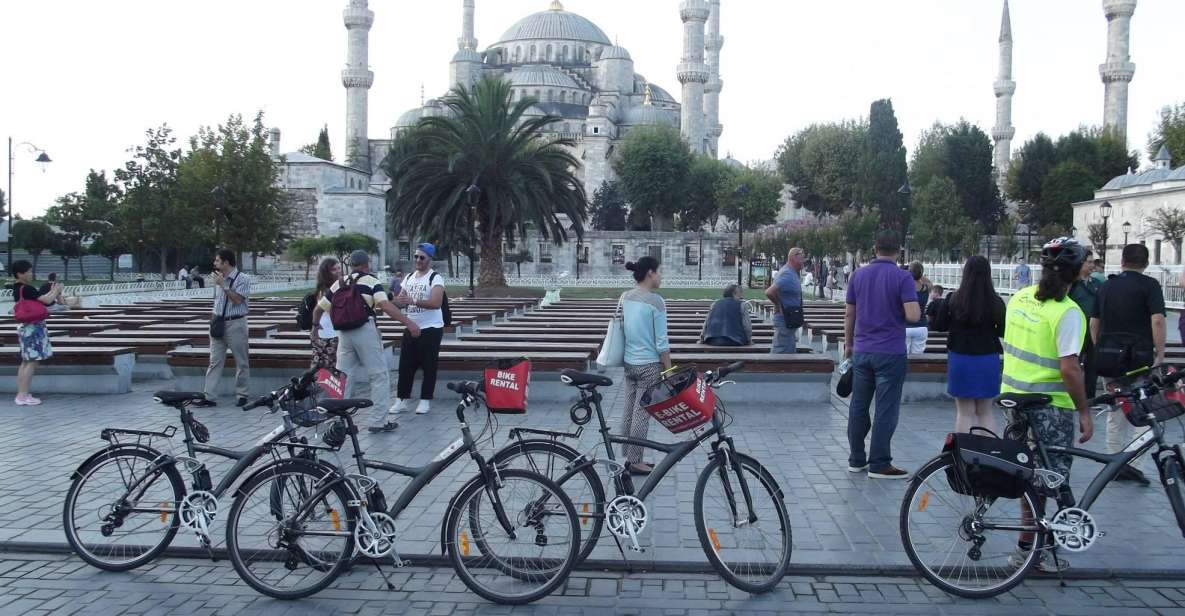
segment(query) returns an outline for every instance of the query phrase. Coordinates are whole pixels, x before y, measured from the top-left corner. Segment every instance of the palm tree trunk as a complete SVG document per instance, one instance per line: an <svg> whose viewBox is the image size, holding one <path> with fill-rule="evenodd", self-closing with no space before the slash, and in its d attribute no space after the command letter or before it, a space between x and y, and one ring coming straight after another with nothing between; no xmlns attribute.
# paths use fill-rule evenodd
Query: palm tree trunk
<svg viewBox="0 0 1185 616"><path fill-rule="evenodd" d="M503 235L500 229L484 234L481 240L481 246L478 283L479 287L486 288L503 287L507 286L503 269L503 262L502 245Z"/></svg>

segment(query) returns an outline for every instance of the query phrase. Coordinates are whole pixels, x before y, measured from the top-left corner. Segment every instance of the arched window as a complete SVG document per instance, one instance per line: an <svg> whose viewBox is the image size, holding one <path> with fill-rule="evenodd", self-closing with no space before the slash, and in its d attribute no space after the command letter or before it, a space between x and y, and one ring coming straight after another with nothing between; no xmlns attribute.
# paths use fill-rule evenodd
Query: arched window
<svg viewBox="0 0 1185 616"><path fill-rule="evenodd" d="M535 61L537 57L537 50L536 45L532 44L529 49L529 61Z"/></svg>
<svg viewBox="0 0 1185 616"><path fill-rule="evenodd" d="M545 50L545 56L547 61L550 62L553 58L553 47L551 44L547 44Z"/></svg>
<svg viewBox="0 0 1185 616"><path fill-rule="evenodd" d="M513 58L515 63L519 62L522 57L522 47L517 45L514 51Z"/></svg>
<svg viewBox="0 0 1185 616"><path fill-rule="evenodd" d="M541 101L540 95L540 91L539 89L535 89L533 93L533 95L536 100L537 101Z"/></svg>
<svg viewBox="0 0 1185 616"><path fill-rule="evenodd" d="M575 49L575 54L576 54L575 58L578 62L584 60L584 48L578 45Z"/></svg>
<svg viewBox="0 0 1185 616"><path fill-rule="evenodd" d="M562 48L562 55L561 59L563 62L567 62L569 58L569 48L566 44Z"/></svg>
<svg viewBox="0 0 1185 616"><path fill-rule="evenodd" d="M544 101L547 102L552 102L554 99L554 90L550 89L548 89L545 94L545 98Z"/></svg>

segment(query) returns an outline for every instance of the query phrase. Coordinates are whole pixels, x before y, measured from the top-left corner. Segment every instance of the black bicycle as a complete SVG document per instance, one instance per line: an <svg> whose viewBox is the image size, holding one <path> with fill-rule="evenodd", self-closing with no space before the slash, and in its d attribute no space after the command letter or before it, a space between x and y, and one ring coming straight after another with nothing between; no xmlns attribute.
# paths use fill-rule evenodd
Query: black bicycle
<svg viewBox="0 0 1185 616"><path fill-rule="evenodd" d="M181 527L191 530L213 559L210 528L220 509L220 500L241 477L262 458L300 457L324 474L334 467L315 460L302 437L297 436L298 425L288 411L281 414L283 421L248 450L233 450L207 444L211 436L207 427L194 417L191 405L206 398L202 392L156 391L154 401L179 411L185 454L164 453L155 444L172 438L178 430L170 425L160 432L106 427L99 436L109 444L86 459L71 475L72 479L63 507L63 526L69 546L87 563L108 571L126 571L154 560L168 547ZM309 398L315 373L309 372L268 396L272 404ZM196 455L207 454L236 461L216 487L208 468ZM190 486L187 490L179 466L191 476Z"/></svg>
<svg viewBox="0 0 1185 616"><path fill-rule="evenodd" d="M711 441L707 464L699 476L694 493L694 515L697 534L710 563L728 583L749 593L764 593L774 588L788 569L792 548L791 528L781 489L770 472L755 459L736 450L733 439L725 434L731 419L719 398L710 423L697 428L692 439L668 444L610 433L601 405L602 395L596 388L613 384L607 376L564 370L560 380L578 390L580 398L570 410L571 420L580 427L571 433L517 427L510 434L515 441L493 456L499 468L522 467L553 478L577 504L582 523L592 527L585 535L579 557L580 563L591 554L606 524L624 558L623 539L632 551L643 552L638 537L650 522L646 499L674 466L702 444ZM633 445L665 453L641 487L636 489L626 467L616 459L613 444ZM560 439L576 439L595 413L607 458L599 460L594 453L583 454ZM731 382L722 379L743 367L742 361L703 374L703 383L713 390ZM597 464L606 466L614 486L614 497L607 500L604 486L596 471Z"/></svg>
<svg viewBox="0 0 1185 616"><path fill-rule="evenodd" d="M366 459L358 438L353 412L371 406L370 400L323 400L318 409L333 420L324 424L323 448L337 452L349 439L357 472L339 468L327 476L301 460L288 460L263 468L243 483L227 519L227 544L233 565L241 578L257 591L276 598L289 599L311 595L331 583L355 556L366 556L376 564L389 559L398 568L407 564L396 551L397 518L421 490L467 453L480 472L461 486L447 507L441 534L441 547L464 584L484 599L505 604L524 604L548 595L564 582L575 563L580 543L580 524L573 504L554 481L533 472L500 468L485 459L464 415L466 410L481 403L484 395L476 382L449 383L447 388L462 395L456 413L462 435L424 467L409 467ZM390 508L378 481L367 474L372 469L412 478ZM322 573L309 582L310 572Z"/></svg>
<svg viewBox="0 0 1185 616"><path fill-rule="evenodd" d="M984 496L983 488L964 478L950 452L938 456L918 470L905 492L900 515L900 532L908 558L925 578L946 592L969 598L985 598L1003 593L1021 583L1041 558L1052 558L1057 571L1057 551L1079 552L1092 547L1104 534L1089 510L1106 486L1133 460L1155 448L1153 457L1176 520L1185 537L1185 456L1181 444L1166 444L1164 423L1185 414L1185 406L1163 394L1177 395L1176 383L1185 377L1185 372L1170 373L1159 367L1151 374L1091 401L1097 412L1115 412L1118 404L1133 425L1149 428L1116 454L1043 444L1031 429L1031 411L1049 406L1050 397L1043 394L1004 394L996 402L1013 415L1003 439L1027 443L1029 447L1007 456L1027 464L1032 456L1031 480L1017 483L1018 498ZM1064 476L1050 470L1049 455L1055 453L1091 460L1104 465L1077 502ZM1045 515L1046 497L1053 499L1057 506L1052 516ZM983 458L985 467L996 462Z"/></svg>

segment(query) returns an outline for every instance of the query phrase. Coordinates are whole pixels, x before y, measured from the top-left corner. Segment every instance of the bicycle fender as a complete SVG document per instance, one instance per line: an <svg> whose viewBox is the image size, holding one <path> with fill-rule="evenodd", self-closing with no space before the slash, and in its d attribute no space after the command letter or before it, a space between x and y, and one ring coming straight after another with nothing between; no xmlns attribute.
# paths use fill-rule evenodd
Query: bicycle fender
<svg viewBox="0 0 1185 616"><path fill-rule="evenodd" d="M447 508L442 522L440 534L440 546L442 555L446 554L448 540L447 539L447 530L454 515L460 515L461 513L457 507L457 502L461 495L467 491L474 484L483 480L482 476L478 474L463 485L451 498Z"/></svg>
<svg viewBox="0 0 1185 616"><path fill-rule="evenodd" d="M351 485L333 464L320 459L312 460L305 458L286 458L270 462L258 468L248 476L235 488L233 496L237 498L243 495L243 487L249 484L259 475L281 466L313 466L327 474L332 473L336 475L333 480L325 485L329 487L339 483L345 483L350 493L357 499L356 492Z"/></svg>
<svg viewBox="0 0 1185 616"><path fill-rule="evenodd" d="M149 454L158 460L158 466L170 466L175 465L176 461L171 455L163 453L153 448L146 445L131 443L123 444L106 447L92 454L81 463L70 475L70 479L75 480L81 477L83 469L103 457L131 450L139 450Z"/></svg>
<svg viewBox="0 0 1185 616"><path fill-rule="evenodd" d="M507 445L493 455L492 461L496 463L501 461L512 453L512 449L516 446L521 445L529 445L537 443L543 443L557 448L572 456L570 459L574 461L583 455L579 451L565 443L544 439L525 439L527 440L516 441Z"/></svg>

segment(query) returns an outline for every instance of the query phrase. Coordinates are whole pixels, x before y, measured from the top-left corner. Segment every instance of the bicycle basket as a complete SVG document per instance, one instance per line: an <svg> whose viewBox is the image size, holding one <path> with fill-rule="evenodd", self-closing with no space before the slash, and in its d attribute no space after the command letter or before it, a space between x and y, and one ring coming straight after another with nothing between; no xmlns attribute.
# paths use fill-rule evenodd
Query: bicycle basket
<svg viewBox="0 0 1185 616"><path fill-rule="evenodd" d="M641 403L646 411L657 421L671 432L677 434L697 427L711 420L715 412L716 398L714 391L708 387L701 374L690 370L683 370L666 377L643 395Z"/></svg>
<svg viewBox="0 0 1185 616"><path fill-rule="evenodd" d="M1163 422L1185 415L1185 392L1178 390L1169 390L1143 400L1132 402L1121 407L1129 423L1137 427L1148 427L1152 422L1151 415L1156 421Z"/></svg>
<svg viewBox="0 0 1185 616"><path fill-rule="evenodd" d="M1035 473L1034 455L1027 445L1018 441L999 438L989 430L977 427L971 430L985 434L969 433L949 433L942 451L951 455L953 464L947 471L948 482L957 493L975 497L1016 499L1021 497Z"/></svg>
<svg viewBox="0 0 1185 616"><path fill-rule="evenodd" d="M316 374L316 380L293 389L292 396L280 403L281 410L286 411L294 424L303 427L313 427L326 421L329 417L324 413L317 410L321 399L340 399L346 383L346 375L340 371L322 368Z"/></svg>
<svg viewBox="0 0 1185 616"><path fill-rule="evenodd" d="M483 383L487 408L493 413L506 414L524 414L527 410L528 387L530 378L531 364L528 358L496 360L485 368L483 374Z"/></svg>

